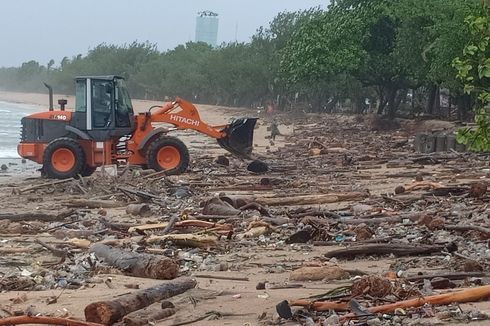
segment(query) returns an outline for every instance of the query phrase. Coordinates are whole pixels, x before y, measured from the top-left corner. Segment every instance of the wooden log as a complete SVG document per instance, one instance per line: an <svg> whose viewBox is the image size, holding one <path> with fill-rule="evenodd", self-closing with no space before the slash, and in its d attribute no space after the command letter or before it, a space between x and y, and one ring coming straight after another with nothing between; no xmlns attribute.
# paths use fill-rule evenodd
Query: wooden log
<svg viewBox="0 0 490 326"><path fill-rule="evenodd" d="M145 313L137 311L132 313L136 314L131 316L128 315L123 318L123 324L126 326L142 326L151 325L160 320L170 317L176 313L176 309L172 308L166 308L164 309L160 309L159 311L155 311L150 313Z"/></svg>
<svg viewBox="0 0 490 326"><path fill-rule="evenodd" d="M150 215L151 211L150 207L148 204L144 203L140 204L131 204L126 207L126 213L130 214L131 215L142 216L146 216Z"/></svg>
<svg viewBox="0 0 490 326"><path fill-rule="evenodd" d="M394 238L390 237L383 237L381 238L375 238L359 241L352 242L345 241L341 242L333 241L313 241L313 246L336 246L340 244L352 244L356 245L360 244L377 243L386 243L392 240Z"/></svg>
<svg viewBox="0 0 490 326"><path fill-rule="evenodd" d="M44 222L48 222L61 221L70 216L74 214L76 211L72 209L68 210L65 210L56 215L38 212L24 213L6 213L0 214L0 220L8 220L12 222L25 221L36 220Z"/></svg>
<svg viewBox="0 0 490 326"><path fill-rule="evenodd" d="M364 224L371 225L376 225L384 223L399 223L405 220L409 220L414 222L420 219L421 215L420 213L415 213L413 214L405 214L396 216L380 217L367 219L363 218L353 219L343 219L335 222L352 225Z"/></svg>
<svg viewBox="0 0 490 326"><path fill-rule="evenodd" d="M6 247L0 247L0 255L19 254L28 253L32 253L36 251L38 251L30 247L10 247L4 248Z"/></svg>
<svg viewBox="0 0 490 326"><path fill-rule="evenodd" d="M165 241L170 241L174 242L177 246L189 247L204 248L213 247L217 246L218 242L218 237L211 235L184 234L183 234L170 234L161 236L154 235L149 237L145 242L149 244L159 243Z"/></svg>
<svg viewBox="0 0 490 326"><path fill-rule="evenodd" d="M421 190L433 189L437 189L444 188L445 186L439 183L437 183L429 181L421 181L419 182L415 182L409 185L407 185L404 187L406 192L410 191Z"/></svg>
<svg viewBox="0 0 490 326"><path fill-rule="evenodd" d="M438 278L444 278L452 280L460 280L472 277L484 277L490 275L489 273L483 272L455 272L451 273L441 273L425 275L417 275L406 277L405 279L411 282L417 281L420 280Z"/></svg>
<svg viewBox="0 0 490 326"><path fill-rule="evenodd" d="M330 211L318 210L309 210L309 211L292 215L289 217L293 219L298 219L309 216L317 216L327 218L341 219L341 216L338 214Z"/></svg>
<svg viewBox="0 0 490 326"><path fill-rule="evenodd" d="M77 207L98 208L114 208L123 206L126 204L118 202L109 200L97 200L77 199L73 199L75 200L70 200L62 202L62 204L68 207Z"/></svg>
<svg viewBox="0 0 490 326"><path fill-rule="evenodd" d="M209 229L211 228L215 230L217 229L229 232L233 230L233 226L230 224L219 224L205 221L197 220L185 220L183 221L177 221L173 223L167 222L169 223L147 224L131 227L128 230L129 233L135 232L154 231L160 229L166 229L169 225L173 225L174 228L180 228L178 229L187 228L198 228ZM161 232L164 234L166 232Z"/></svg>
<svg viewBox="0 0 490 326"><path fill-rule="evenodd" d="M118 189L131 198L132 197L127 194L132 195L137 197L143 201L148 201L152 199L157 199L155 200L162 199L161 197L152 193L139 190L132 188L122 187L118 187Z"/></svg>
<svg viewBox="0 0 490 326"><path fill-rule="evenodd" d="M30 186L23 188L19 189L15 191L17 194L21 194L25 192L40 189L46 187L54 186L54 185L66 183L70 182L74 180L74 178L70 178L68 179L58 180L46 183Z"/></svg>
<svg viewBox="0 0 490 326"><path fill-rule="evenodd" d="M334 193L330 194L308 195L303 195L291 197L258 198L256 200L259 204L271 206L278 206L301 205L312 205L332 203L346 201L361 200L369 196L365 193L361 192L352 192L350 193Z"/></svg>
<svg viewBox="0 0 490 326"><path fill-rule="evenodd" d="M146 289L137 291L124 295L118 297L111 301L102 301L89 304L85 309L85 317L87 321L99 323L106 325L110 325L118 321L128 314L146 307L154 303L174 296L183 293L197 285L196 280L184 277L174 280L165 282L156 286Z"/></svg>
<svg viewBox="0 0 490 326"><path fill-rule="evenodd" d="M135 311L127 315L119 322L113 325L116 326L143 326L155 324L155 322L171 316L175 314L177 310L171 302L167 301L163 301L162 303L158 302L151 305L143 309Z"/></svg>
<svg viewBox="0 0 490 326"><path fill-rule="evenodd" d="M38 316L14 316L12 317L6 317L0 319L0 325L13 325L32 324L53 325L76 326L102 326L101 324L97 323L88 322L71 319L58 317Z"/></svg>
<svg viewBox="0 0 490 326"><path fill-rule="evenodd" d="M393 254L396 256L403 256L420 255L429 254L442 251L446 248L441 245L417 245L395 244L368 244L360 246L354 246L332 251L325 254L326 257L330 258L334 257L339 258L345 258L352 259L362 255L380 255Z"/></svg>
<svg viewBox="0 0 490 326"><path fill-rule="evenodd" d="M215 220L213 221L220 220L224 220L229 221L240 220L243 218L238 215L231 216L217 215L201 215L197 214L199 215L194 215L190 216L194 219L199 220Z"/></svg>
<svg viewBox="0 0 490 326"><path fill-rule="evenodd" d="M194 274L193 276L197 278L201 278L216 279L224 280L243 281L249 281L251 280L247 277L228 276L218 275L199 274Z"/></svg>
<svg viewBox="0 0 490 326"><path fill-rule="evenodd" d="M205 202L202 213L204 214L202 215L217 215L234 216L239 215L241 211L235 208L227 202L223 201L219 198L214 197L210 199Z"/></svg>
<svg viewBox="0 0 490 326"><path fill-rule="evenodd" d="M460 231L476 231L481 233L487 236L490 236L490 229L482 226L476 225L445 225L443 228L447 230Z"/></svg>
<svg viewBox="0 0 490 326"><path fill-rule="evenodd" d="M91 246L89 251L94 253L98 257L104 260L104 262L119 269L128 274L133 276L157 279L172 279L176 277L178 273L179 265L173 260L169 258L148 254L131 252L116 248L113 248L103 244L98 243Z"/></svg>

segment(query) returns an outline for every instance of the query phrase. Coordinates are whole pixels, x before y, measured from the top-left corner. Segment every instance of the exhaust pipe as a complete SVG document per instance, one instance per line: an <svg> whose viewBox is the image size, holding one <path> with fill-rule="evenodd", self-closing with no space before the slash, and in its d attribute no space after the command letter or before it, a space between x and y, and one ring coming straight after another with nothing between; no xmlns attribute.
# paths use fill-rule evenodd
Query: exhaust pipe
<svg viewBox="0 0 490 326"><path fill-rule="evenodd" d="M53 90L51 86L44 82L42 83L44 84L47 89L48 87L49 93L49 111L53 111L54 110L53 103Z"/></svg>

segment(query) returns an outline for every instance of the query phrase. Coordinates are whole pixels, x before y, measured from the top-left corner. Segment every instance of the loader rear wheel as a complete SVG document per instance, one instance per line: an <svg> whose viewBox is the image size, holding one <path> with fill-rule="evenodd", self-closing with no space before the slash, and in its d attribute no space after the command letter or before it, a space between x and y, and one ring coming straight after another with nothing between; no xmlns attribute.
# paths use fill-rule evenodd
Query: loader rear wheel
<svg viewBox="0 0 490 326"><path fill-rule="evenodd" d="M45 150L43 160L43 169L47 177L51 178L64 179L72 177L75 177L83 171L85 164L85 155L83 149L74 139L68 138L59 138L49 143Z"/></svg>
<svg viewBox="0 0 490 326"><path fill-rule="evenodd" d="M161 171L166 170L168 174L181 174L187 170L189 163L189 153L185 144L177 138L166 136L161 136L150 144L147 151L146 156L148 167L157 171Z"/></svg>

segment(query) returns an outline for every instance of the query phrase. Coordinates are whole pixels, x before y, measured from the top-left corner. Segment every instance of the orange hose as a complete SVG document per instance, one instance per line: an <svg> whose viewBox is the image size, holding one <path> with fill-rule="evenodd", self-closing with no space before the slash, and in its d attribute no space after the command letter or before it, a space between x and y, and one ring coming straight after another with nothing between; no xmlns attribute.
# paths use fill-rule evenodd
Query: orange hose
<svg viewBox="0 0 490 326"><path fill-rule="evenodd" d="M37 316L39 317L29 316L16 316L14 317L8 317L0 319L0 325L10 325L33 324L55 325L74 326L104 326L101 324L83 321L64 318L57 317Z"/></svg>
<svg viewBox="0 0 490 326"><path fill-rule="evenodd" d="M410 308L419 307L425 304L440 305L445 305L455 303L475 302L486 298L490 298L490 285L486 285L480 287L462 290L443 294L439 294L425 297L420 297L384 305L367 308L368 311L372 313L387 313L392 312L399 308ZM345 311L349 309L349 304L340 302L324 301L313 302L308 300L296 300L288 302L290 306L299 306L311 309L317 311L326 311L330 310L341 311ZM356 314L350 313L341 317L341 320L355 318Z"/></svg>

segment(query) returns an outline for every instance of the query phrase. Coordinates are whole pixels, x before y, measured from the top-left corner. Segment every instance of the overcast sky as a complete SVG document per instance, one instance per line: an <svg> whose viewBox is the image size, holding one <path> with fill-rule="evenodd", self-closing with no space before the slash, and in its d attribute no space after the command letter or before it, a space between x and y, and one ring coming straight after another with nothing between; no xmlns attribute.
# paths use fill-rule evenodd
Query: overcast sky
<svg viewBox="0 0 490 326"><path fill-rule="evenodd" d="M198 11L210 10L219 14L219 21L218 43L235 41L236 28L238 41L248 41L259 26L266 25L278 13L285 10L291 11L319 6L325 7L329 0L182 0L178 1L156 0L0 0L0 66L17 66L26 61L35 60L45 65L52 58L58 66L62 57L83 54L100 43L119 44L130 43L135 40L155 43L161 51L172 48L179 44L194 40L195 28L195 18Z"/></svg>

